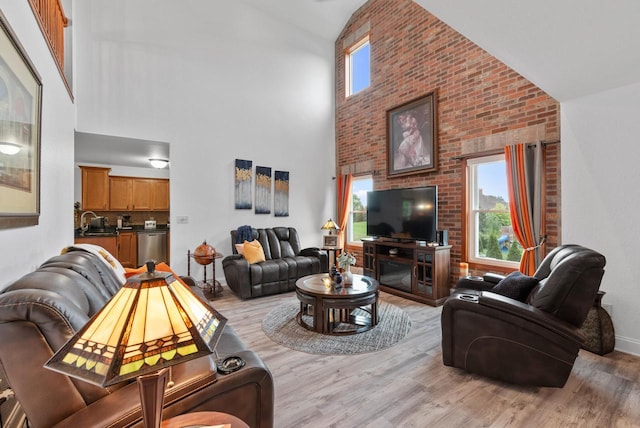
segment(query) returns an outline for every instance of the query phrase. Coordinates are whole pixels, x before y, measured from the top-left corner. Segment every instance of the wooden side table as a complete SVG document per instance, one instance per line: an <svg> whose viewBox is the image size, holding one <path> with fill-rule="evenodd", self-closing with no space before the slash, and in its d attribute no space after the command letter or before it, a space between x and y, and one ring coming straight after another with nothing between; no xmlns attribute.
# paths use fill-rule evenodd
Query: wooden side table
<svg viewBox="0 0 640 428"><path fill-rule="evenodd" d="M242 420L235 416L220 412L207 411L203 412L194 412L176 416L162 422L162 428L181 428L188 427L192 428L199 427L221 426L225 428L249 428L249 425Z"/></svg>
<svg viewBox="0 0 640 428"><path fill-rule="evenodd" d="M325 247L321 249L329 253L329 268L330 270L331 266L336 266L337 268L337 258L342 251L342 249L341 248L333 247ZM331 253L333 253L333 264L331 264Z"/></svg>

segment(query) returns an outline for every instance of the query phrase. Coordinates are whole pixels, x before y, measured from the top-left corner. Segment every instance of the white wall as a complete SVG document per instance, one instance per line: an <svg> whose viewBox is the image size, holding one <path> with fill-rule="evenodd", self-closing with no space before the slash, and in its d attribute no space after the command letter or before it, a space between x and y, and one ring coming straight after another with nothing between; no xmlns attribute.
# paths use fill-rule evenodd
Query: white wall
<svg viewBox="0 0 640 428"><path fill-rule="evenodd" d="M186 273L186 252L193 249L205 239L223 253L231 253L229 231L243 224L262 227L291 225L298 228L303 246L320 246L320 227L329 216L334 216L333 177L335 169L333 79L333 44L315 37L298 28L266 15L240 2L214 2L202 0L173 1L167 0L112 1L88 0L74 4L76 40L77 131L171 142L171 265L179 273ZM234 209L234 162L235 158L253 160L252 164L290 172L290 217L281 218ZM177 224L175 216L188 216L188 224ZM217 264L217 278L223 279L222 268ZM201 269L191 273L201 279Z"/></svg>
<svg viewBox="0 0 640 428"><path fill-rule="evenodd" d="M633 85L562 103L561 108L562 154L562 243L577 243L595 249L606 256L607 263L601 289L606 292L603 303L612 305L612 316L616 333L616 349L640 355L640 312L638 308L640 297L639 277L637 272L640 237L640 224L637 219L640 208L640 169L637 164L640 157L640 120L640 83Z"/></svg>
<svg viewBox="0 0 640 428"><path fill-rule="evenodd" d="M58 254L63 247L73 242L73 194L74 106L62 81L50 52L42 36L29 5L27 1L0 0L0 8L26 51L40 76L43 84L41 155L40 204L41 213L38 226L0 230L0 288L4 287L23 275L33 270L48 258Z"/></svg>

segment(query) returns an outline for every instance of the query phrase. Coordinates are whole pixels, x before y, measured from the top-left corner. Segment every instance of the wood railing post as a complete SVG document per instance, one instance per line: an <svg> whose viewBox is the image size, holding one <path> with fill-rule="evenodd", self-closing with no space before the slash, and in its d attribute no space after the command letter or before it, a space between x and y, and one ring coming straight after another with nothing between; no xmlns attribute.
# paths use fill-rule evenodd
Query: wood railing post
<svg viewBox="0 0 640 428"><path fill-rule="evenodd" d="M64 69L64 28L67 27L69 21L66 17L60 0L28 0L39 24L56 62L60 69Z"/></svg>

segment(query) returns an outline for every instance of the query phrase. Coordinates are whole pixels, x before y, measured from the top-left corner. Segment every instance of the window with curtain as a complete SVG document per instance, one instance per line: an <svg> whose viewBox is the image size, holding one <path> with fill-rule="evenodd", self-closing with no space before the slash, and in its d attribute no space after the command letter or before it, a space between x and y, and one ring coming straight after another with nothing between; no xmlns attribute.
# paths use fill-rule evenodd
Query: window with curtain
<svg viewBox="0 0 640 428"><path fill-rule="evenodd" d="M469 262L487 264L517 269L522 255L522 248L514 236L509 210L509 198L507 187L506 165L504 154L500 154L471 159L467 160L467 205L468 209L467 228L467 257Z"/></svg>
<svg viewBox="0 0 640 428"><path fill-rule="evenodd" d="M366 211L367 203L367 192L373 191L373 180L371 176L353 177L352 186L351 211L349 218L347 240L349 244L353 244L362 245L361 239L367 235Z"/></svg>

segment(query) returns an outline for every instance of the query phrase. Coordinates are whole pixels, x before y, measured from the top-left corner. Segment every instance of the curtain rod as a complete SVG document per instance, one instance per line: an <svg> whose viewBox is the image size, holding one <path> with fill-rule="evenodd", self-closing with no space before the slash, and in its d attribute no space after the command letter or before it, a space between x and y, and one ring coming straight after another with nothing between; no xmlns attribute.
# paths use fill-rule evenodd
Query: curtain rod
<svg viewBox="0 0 640 428"><path fill-rule="evenodd" d="M468 154L455 156L450 159L454 160L462 160L470 158L488 155L499 154L505 151L501 149L495 149L493 150L489 150L481 152L470 153ZM542 146L545 147L549 145L558 144L560 143L560 140L554 140L550 141L542 141ZM526 143L529 148L533 146L537 143Z"/></svg>

